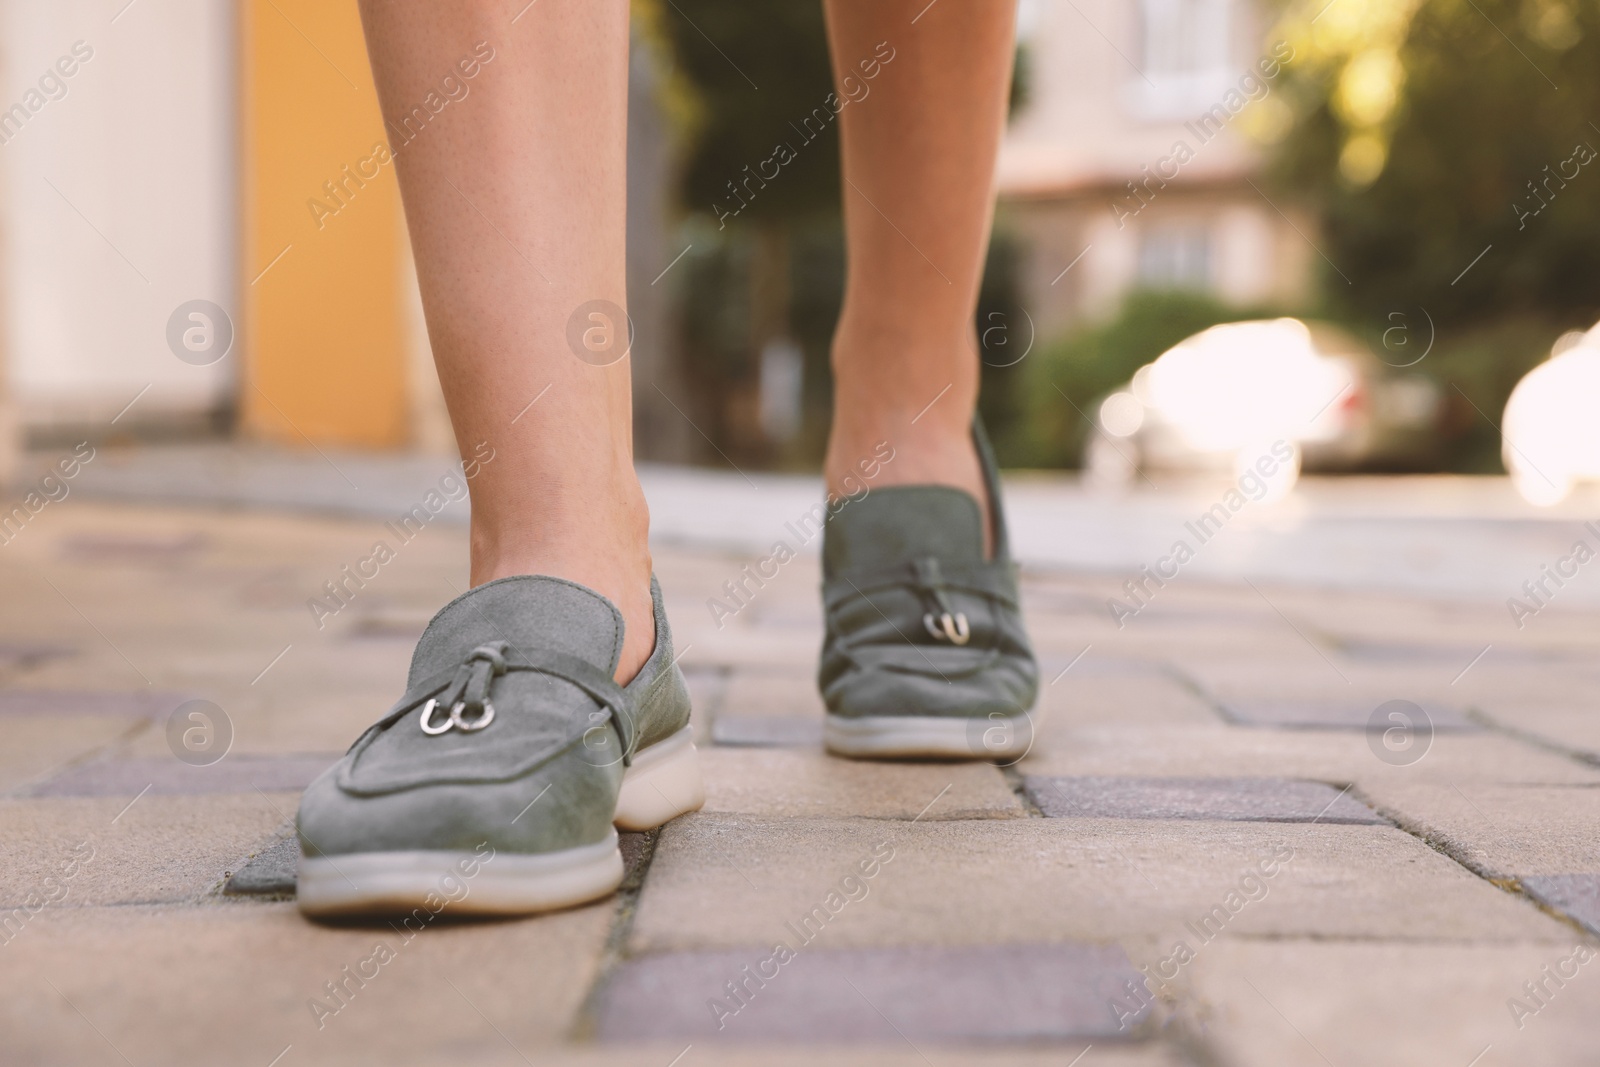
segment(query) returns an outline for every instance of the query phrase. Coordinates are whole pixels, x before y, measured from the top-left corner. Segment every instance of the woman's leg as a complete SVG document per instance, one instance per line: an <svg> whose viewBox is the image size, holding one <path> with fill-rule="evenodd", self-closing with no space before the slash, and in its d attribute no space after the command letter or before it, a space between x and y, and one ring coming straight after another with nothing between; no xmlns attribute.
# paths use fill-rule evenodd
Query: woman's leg
<svg viewBox="0 0 1600 1067"><path fill-rule="evenodd" d="M390 129L433 350L461 453L468 457L485 441L496 455L471 482L471 580L474 585L512 574L544 574L570 579L608 596L621 610L628 626L617 680L631 679L654 647L646 505L632 465L630 360L603 365L606 351L577 355L569 344L569 319L592 300L625 308L625 150L628 31L628 0L532 5L513 24L505 0L362 0L361 11L382 108ZM397 130L448 75L470 87L402 145ZM482 42L494 55L469 81L456 66ZM584 317L579 332L594 327L591 342L604 342L605 323ZM626 348L627 325L615 322L613 353Z"/></svg>
<svg viewBox="0 0 1600 1067"><path fill-rule="evenodd" d="M830 493L844 493L843 480L884 439L895 448L895 460L882 468L875 484L946 484L969 491L986 507L981 472L969 432L980 378L973 319L992 218L995 164L1005 119L1014 44L1015 0L825 0L836 81L851 73L860 81L859 63L885 41L895 55L870 84L870 95L840 112L848 266L846 296L832 355L835 382L834 423L824 470Z"/></svg>

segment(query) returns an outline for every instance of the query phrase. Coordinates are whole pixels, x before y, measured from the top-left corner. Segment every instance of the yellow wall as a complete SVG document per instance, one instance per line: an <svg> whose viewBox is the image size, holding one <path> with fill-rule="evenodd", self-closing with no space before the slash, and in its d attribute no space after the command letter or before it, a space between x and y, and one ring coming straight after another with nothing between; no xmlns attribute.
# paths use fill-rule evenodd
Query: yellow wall
<svg viewBox="0 0 1600 1067"><path fill-rule="evenodd" d="M354 0L243 0L241 11L243 94L243 264L245 369L239 398L245 432L282 443L393 447L407 441L406 333L399 258L404 252L398 189L391 164L375 166L379 174L359 187L344 172L372 156L375 145L386 140ZM329 181L345 184L336 201L323 187ZM308 203L315 198L325 210L315 213Z"/></svg>

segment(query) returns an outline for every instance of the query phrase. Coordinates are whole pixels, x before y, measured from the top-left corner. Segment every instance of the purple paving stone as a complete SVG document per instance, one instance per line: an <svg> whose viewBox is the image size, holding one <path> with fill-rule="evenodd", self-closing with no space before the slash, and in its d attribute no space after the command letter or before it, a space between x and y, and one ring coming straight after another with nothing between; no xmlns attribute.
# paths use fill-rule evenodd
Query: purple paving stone
<svg viewBox="0 0 1600 1067"><path fill-rule="evenodd" d="M296 891L299 850L298 838L291 825L280 831L276 837L245 862L225 883L222 892L226 895L264 897L293 897Z"/></svg>
<svg viewBox="0 0 1600 1067"><path fill-rule="evenodd" d="M720 714L713 719L711 732L714 743L719 745L761 747L820 747L823 739L823 723L820 716L767 716Z"/></svg>
<svg viewBox="0 0 1600 1067"><path fill-rule="evenodd" d="M1523 888L1539 902L1566 914L1592 933L1600 936L1600 874L1592 873L1521 877L1519 881Z"/></svg>
<svg viewBox="0 0 1600 1067"><path fill-rule="evenodd" d="M1082 817L1138 819L1170 819L1384 825L1384 820L1360 802L1324 783L1287 779L1257 778L1027 777L1023 780L1029 796L1047 818Z"/></svg>
<svg viewBox="0 0 1600 1067"><path fill-rule="evenodd" d="M1070 944L834 949L800 947L783 963L773 947L663 953L625 961L602 993L598 1029L602 1041L658 1040L732 1042L872 1043L898 1047L945 1042L1044 1042L1083 1038L1128 1037L1150 1008L1139 976L1120 947Z"/></svg>
<svg viewBox="0 0 1600 1067"><path fill-rule="evenodd" d="M147 788L152 795L195 795L303 790L313 779L338 759L337 754L309 754L274 756L234 755L207 766L193 766L171 757L97 761L70 767L30 789L25 796L134 796Z"/></svg>
<svg viewBox="0 0 1600 1067"><path fill-rule="evenodd" d="M143 689L130 691L11 690L0 690L0 717L15 715L119 715L137 718L148 718L166 715L189 698L184 694Z"/></svg>
<svg viewBox="0 0 1600 1067"><path fill-rule="evenodd" d="M1375 709L1386 701L1350 699L1239 698L1219 700L1224 715L1234 723L1245 726L1294 729L1366 730ZM1475 732L1481 729L1456 708L1423 703L1422 708L1430 720L1434 731Z"/></svg>

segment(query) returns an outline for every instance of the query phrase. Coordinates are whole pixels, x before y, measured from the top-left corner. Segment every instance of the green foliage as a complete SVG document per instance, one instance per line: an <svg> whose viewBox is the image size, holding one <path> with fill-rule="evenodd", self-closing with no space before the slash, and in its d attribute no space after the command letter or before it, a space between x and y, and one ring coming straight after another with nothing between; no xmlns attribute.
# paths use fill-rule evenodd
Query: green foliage
<svg viewBox="0 0 1600 1067"><path fill-rule="evenodd" d="M1442 431L1447 468L1469 473L1500 470L1498 424L1510 391L1564 329L1588 327L1600 313L1600 157L1578 166L1575 147L1600 148L1600 4L1579 0L1392 0L1361 17L1387 21L1382 32L1339 36L1335 10L1318 24L1285 22L1299 53L1281 81L1279 98L1292 108L1294 124L1275 151L1270 177L1281 195L1300 199L1320 214L1318 245L1332 263L1321 270L1324 310L1381 352L1381 333L1396 311L1415 329L1425 308L1435 327L1435 347L1414 370L1438 379L1447 405ZM1364 133L1355 71L1365 53L1391 46L1400 72L1388 113L1365 120L1365 132L1379 131L1384 148L1374 175L1349 166L1351 141Z"/></svg>
<svg viewBox="0 0 1600 1067"><path fill-rule="evenodd" d="M1281 92L1295 110L1295 124L1278 151L1273 175L1281 192L1306 196L1322 213L1320 246L1337 268L1322 271L1331 307L1356 320L1380 323L1391 310L1426 306L1444 336L1509 316L1542 316L1576 326L1591 324L1600 310L1600 159L1585 165L1569 180L1551 182L1547 207L1534 217L1521 215L1539 204L1529 183L1541 183L1583 143L1600 148L1600 4L1577 0L1421 0L1397 51L1404 75L1387 131L1387 156L1371 184L1359 184L1342 175L1339 164L1350 108L1340 97L1350 72L1309 57L1289 66ZM1463 278L1462 271L1488 246L1489 250Z"/></svg>
<svg viewBox="0 0 1600 1067"><path fill-rule="evenodd" d="M990 427L996 438L996 447L1003 465L1023 467L1078 467L1095 408L1106 394L1129 381L1135 371L1187 337L1218 323L1268 317L1273 313L1263 309L1240 310L1207 295L1188 291L1146 291L1132 293L1115 318L1101 325L1090 326L1035 351L1009 371L1015 374L1013 393L1019 399L1016 415Z"/></svg>

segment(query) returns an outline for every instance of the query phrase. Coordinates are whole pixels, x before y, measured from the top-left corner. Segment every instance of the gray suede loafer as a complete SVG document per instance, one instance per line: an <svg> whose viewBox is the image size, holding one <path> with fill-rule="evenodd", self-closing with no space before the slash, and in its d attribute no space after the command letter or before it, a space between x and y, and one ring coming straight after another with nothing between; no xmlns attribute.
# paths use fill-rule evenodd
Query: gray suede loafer
<svg viewBox="0 0 1600 1067"><path fill-rule="evenodd" d="M304 793L299 812L298 904L313 916L392 914L449 907L452 914L515 914L565 907L607 895L620 883L624 872L615 828L646 830L702 805L705 792L691 735L689 696L676 662L658 585L652 580L657 645L644 667L625 688L612 680L623 642L624 621L612 602L584 586L552 577L519 575L473 588L441 609L427 627L412 658L406 694Z"/></svg>
<svg viewBox="0 0 1600 1067"><path fill-rule="evenodd" d="M980 423L972 428L985 476L992 522L994 557L984 557L980 506L969 493L950 487L927 485L879 487L832 508L825 524L823 559L825 626L819 685L826 707L824 743L835 754L856 757L1015 759L1029 751L1034 735L1037 668L1021 618L1015 565L1010 556L996 467Z"/></svg>

